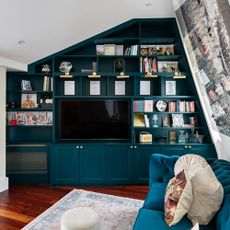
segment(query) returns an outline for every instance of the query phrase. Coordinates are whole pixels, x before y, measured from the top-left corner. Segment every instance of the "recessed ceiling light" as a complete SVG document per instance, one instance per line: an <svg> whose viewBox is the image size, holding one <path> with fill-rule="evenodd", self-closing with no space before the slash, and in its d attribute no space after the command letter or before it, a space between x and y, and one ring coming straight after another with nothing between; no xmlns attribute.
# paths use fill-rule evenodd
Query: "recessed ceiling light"
<svg viewBox="0 0 230 230"><path fill-rule="evenodd" d="M148 7L152 6L152 3L148 2L144 4L146 5L144 6Z"/></svg>
<svg viewBox="0 0 230 230"><path fill-rule="evenodd" d="M25 40L19 40L17 43L20 45L22 45L26 43Z"/></svg>

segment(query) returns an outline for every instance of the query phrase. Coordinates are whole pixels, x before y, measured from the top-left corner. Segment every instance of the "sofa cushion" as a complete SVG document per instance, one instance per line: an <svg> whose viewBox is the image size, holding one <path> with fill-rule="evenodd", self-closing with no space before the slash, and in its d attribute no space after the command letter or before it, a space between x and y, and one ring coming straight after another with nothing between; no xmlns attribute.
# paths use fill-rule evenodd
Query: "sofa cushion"
<svg viewBox="0 0 230 230"><path fill-rule="evenodd" d="M153 183L150 187L149 191L145 200L143 207L144 207L148 209L158 210L163 211L164 209L164 204L165 192L167 184L168 183Z"/></svg>
<svg viewBox="0 0 230 230"><path fill-rule="evenodd" d="M175 175L176 175L183 170L185 171L185 174L188 179L190 179L197 173L202 169L208 165L207 161L202 157L198 155L194 154L188 154L181 156L176 162L174 167L174 171Z"/></svg>
<svg viewBox="0 0 230 230"><path fill-rule="evenodd" d="M188 217L193 223L197 223L205 225L209 223L219 209L223 200L223 188L221 184L217 179L213 171L209 165L208 165L191 178L192 187L193 191L193 201L191 206L188 212Z"/></svg>
<svg viewBox="0 0 230 230"><path fill-rule="evenodd" d="M165 197L165 219L166 223L170 226L174 225L179 222L188 211L192 203L193 199L191 182L187 178L183 170L170 180L167 187Z"/></svg>
<svg viewBox="0 0 230 230"><path fill-rule="evenodd" d="M170 227L165 223L164 218L164 213L163 211L153 210L142 208L139 212L138 217L135 223L133 230L188 230L192 228L192 226L191 221L190 221L185 217L178 223L175 225ZM204 226L200 226L200 230L215 230L215 226L212 224L213 225Z"/></svg>

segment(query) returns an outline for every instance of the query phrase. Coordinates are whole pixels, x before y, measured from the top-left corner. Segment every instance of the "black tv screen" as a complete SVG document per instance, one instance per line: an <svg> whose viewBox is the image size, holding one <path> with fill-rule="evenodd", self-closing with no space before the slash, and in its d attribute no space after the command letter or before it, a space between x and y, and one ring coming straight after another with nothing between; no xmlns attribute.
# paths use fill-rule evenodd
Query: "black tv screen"
<svg viewBox="0 0 230 230"><path fill-rule="evenodd" d="M131 122L130 113L130 100L114 99L96 99L94 100L61 100L60 103L61 118L60 125L60 139L68 140L72 140L83 139L88 140L92 139L99 140L130 140L130 126Z"/></svg>

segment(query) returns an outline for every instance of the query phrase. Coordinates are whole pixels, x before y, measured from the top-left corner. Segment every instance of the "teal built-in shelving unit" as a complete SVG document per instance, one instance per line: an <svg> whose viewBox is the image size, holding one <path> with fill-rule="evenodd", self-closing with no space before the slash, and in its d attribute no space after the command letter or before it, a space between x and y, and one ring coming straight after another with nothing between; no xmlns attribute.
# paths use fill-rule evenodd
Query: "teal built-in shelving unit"
<svg viewBox="0 0 230 230"><path fill-rule="evenodd" d="M146 184L148 180L148 164L150 155L156 153L173 154L182 155L188 153L193 153L208 157L215 157L216 153L210 136L183 47L175 19L169 18L165 19L133 19L102 33L29 65L29 73L8 73L7 84L7 93L8 113L25 113L36 112L41 115L48 112L52 113L53 119L52 124L29 125L21 124L7 124L7 172L11 181L22 182L49 182L53 185L114 184ZM129 101L129 137L125 140L103 140L99 139L69 140L61 138L60 122L62 112L60 106L61 101L93 100L98 101L107 99ZM51 107L38 107L31 109L21 108L21 94L30 93L37 95L37 105L44 96L53 102ZM158 70L146 74L144 60L151 60L156 63L173 61L178 63L179 73ZM174 110L158 111L155 104L160 100L166 101L168 107L173 102L178 106L180 102L194 103L194 109L189 108L185 111ZM181 130L190 135L193 129L204 136L203 143L195 143L188 140L183 143L179 143L178 138ZM164 55L157 53L144 53L145 46L153 47L153 45L160 46L173 45L174 53L170 55ZM111 46L111 45L123 47L122 52L106 55L98 55L96 50L99 45ZM189 124L189 117L195 117L196 121L195 127L188 126L176 127L172 126L172 116L176 114L181 114L184 123ZM53 88L43 92L44 74L41 70L46 63L51 67L51 72L47 75L52 78ZM65 61L72 62L71 79L60 78L59 65ZM121 72L115 72L114 63L119 57L125 62L124 75L130 78L117 78ZM134 110L134 103L142 104L146 101L152 101L153 105L152 111ZM74 95L64 95L64 81L73 81L75 85ZM90 94L90 81L100 81L100 94L96 96ZM144 131L152 134L153 139L152 143L144 144L140 142L139 134ZM115 95L115 81L123 81L125 85L125 95ZM169 81L176 83L175 95L166 95L166 84ZM30 80L33 92L21 91L21 80ZM137 117L142 118L148 118L150 122L150 127L142 126L136 126ZM93 74L83 71L91 69L93 64L97 67L96 71L100 78L91 79L87 76ZM150 87L149 92L146 96L139 89L145 80ZM176 142L170 141L170 131L175 131L176 137ZM157 115L157 127L153 127L152 122L153 115ZM137 47L133 55L126 53L133 47ZM164 118L169 120L168 126L162 123Z"/></svg>

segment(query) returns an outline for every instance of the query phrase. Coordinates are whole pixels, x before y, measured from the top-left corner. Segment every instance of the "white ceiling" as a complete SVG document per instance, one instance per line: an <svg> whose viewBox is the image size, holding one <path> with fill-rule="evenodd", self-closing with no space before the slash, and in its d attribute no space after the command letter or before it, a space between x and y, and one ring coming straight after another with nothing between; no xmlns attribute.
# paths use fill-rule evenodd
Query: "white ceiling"
<svg viewBox="0 0 230 230"><path fill-rule="evenodd" d="M174 17L173 5L172 0L0 0L0 56L26 64L28 64L61 50L117 25L133 18L147 18L170 17ZM25 43L20 45L17 42L24 39Z"/></svg>

